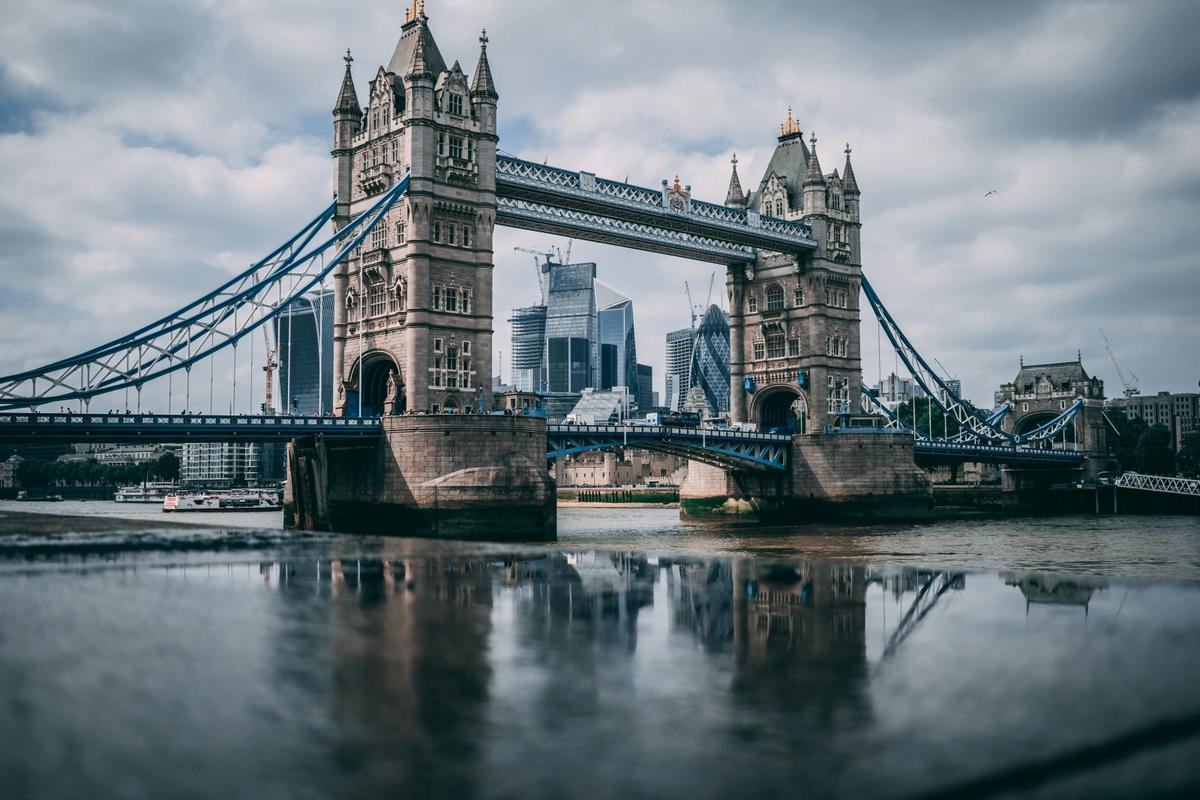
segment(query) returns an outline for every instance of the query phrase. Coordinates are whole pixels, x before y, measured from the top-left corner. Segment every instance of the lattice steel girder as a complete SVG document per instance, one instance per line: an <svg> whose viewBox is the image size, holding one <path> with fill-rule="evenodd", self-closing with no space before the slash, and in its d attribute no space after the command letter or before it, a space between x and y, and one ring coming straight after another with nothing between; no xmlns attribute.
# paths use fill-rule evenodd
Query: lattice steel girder
<svg viewBox="0 0 1200 800"><path fill-rule="evenodd" d="M772 471L788 469L792 438L782 435L756 434L732 431L717 431L647 426L590 426L550 425L548 429L548 459L589 451L612 449L626 446L660 450L729 468Z"/></svg>
<svg viewBox="0 0 1200 800"><path fill-rule="evenodd" d="M72 442L209 442L228 441L261 442L284 441L300 436L320 433L328 439L360 439L378 436L383 426L378 418L303 416L217 415L130 415L42 413L0 414L0 441L19 442L67 441Z"/></svg>
<svg viewBox="0 0 1200 800"><path fill-rule="evenodd" d="M510 198L497 197L496 223L505 226L564 236L724 265L735 263L752 263L757 259L754 250L748 247L735 247L716 239L684 233L643 223L637 223L555 205Z"/></svg>
<svg viewBox="0 0 1200 800"><path fill-rule="evenodd" d="M1200 480L1126 472L1116 480L1115 485L1120 487L1148 491L1193 496L1200 496Z"/></svg>
<svg viewBox="0 0 1200 800"><path fill-rule="evenodd" d="M716 241L723 248L735 251L759 249L796 255L816 250L810 227L803 223L760 216L755 212L690 200L680 209L670 209L663 191L600 178L585 172L574 172L503 156L497 159L496 186L498 204L515 201L579 212L584 216L573 219L557 217L554 229L515 225L516 220L531 221L523 217L498 214L497 223L604 241L593 238L599 233L595 227L581 224L582 220L599 218L655 227L665 232ZM661 243L634 236L612 243L692 258L699 258L695 251L686 248L674 251L663 249Z"/></svg>

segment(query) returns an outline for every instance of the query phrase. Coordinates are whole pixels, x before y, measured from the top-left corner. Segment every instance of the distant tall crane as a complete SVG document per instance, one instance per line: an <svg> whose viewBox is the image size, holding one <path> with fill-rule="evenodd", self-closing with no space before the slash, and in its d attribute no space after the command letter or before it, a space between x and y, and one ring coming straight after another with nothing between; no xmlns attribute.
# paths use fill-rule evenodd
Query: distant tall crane
<svg viewBox="0 0 1200 800"><path fill-rule="evenodd" d="M262 326L262 330L266 348L266 360L262 368L265 374L265 403L263 407L264 413L273 413L273 386L274 372L278 365L277 357L278 345L272 346L266 326Z"/></svg>
<svg viewBox="0 0 1200 800"><path fill-rule="evenodd" d="M514 251L526 253L534 256L535 260L535 269L539 290L541 291L543 287L542 275L543 267L543 262L539 258L545 259L545 264L548 265L556 254L553 250L541 251L519 246L514 246ZM544 304L546 300L543 292L542 301Z"/></svg>
<svg viewBox="0 0 1200 800"><path fill-rule="evenodd" d="M1133 397L1139 395L1138 380L1136 375L1130 370L1127 377L1110 346L1109 341L1103 329L1099 330L1101 338L1102 344L1113 365L1117 372L1118 376L1124 387L1123 393L1125 397Z"/></svg>

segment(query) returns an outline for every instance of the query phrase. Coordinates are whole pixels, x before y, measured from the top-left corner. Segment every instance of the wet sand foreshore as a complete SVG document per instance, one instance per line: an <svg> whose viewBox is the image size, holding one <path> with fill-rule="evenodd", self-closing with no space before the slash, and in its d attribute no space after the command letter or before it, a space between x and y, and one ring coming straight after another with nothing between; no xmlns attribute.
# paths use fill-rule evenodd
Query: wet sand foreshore
<svg viewBox="0 0 1200 800"><path fill-rule="evenodd" d="M82 515L51 514L31 512L0 510L0 536L13 535L47 535L61 533L66 530L77 533L157 530L167 528L183 528L210 527L197 522L183 522L172 519L148 520Z"/></svg>

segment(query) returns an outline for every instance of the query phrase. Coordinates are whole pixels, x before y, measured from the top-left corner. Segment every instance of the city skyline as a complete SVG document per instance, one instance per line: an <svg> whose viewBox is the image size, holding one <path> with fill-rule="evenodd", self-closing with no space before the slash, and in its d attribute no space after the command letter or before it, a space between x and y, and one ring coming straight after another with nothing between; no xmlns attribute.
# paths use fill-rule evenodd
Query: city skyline
<svg viewBox="0 0 1200 800"><path fill-rule="evenodd" d="M500 150L651 186L678 173L700 199L721 202L735 150L744 185L757 185L789 103L807 136L814 129L830 166L849 139L863 192L864 268L915 342L963 379L965 395L984 405L1020 355L1032 363L1068 360L1081 348L1086 368L1118 396L1121 384L1098 339L1104 326L1124 367L1138 374L1142 393L1193 390L1199 376L1195 213L1200 157L1196 55L1171 39L1194 27L1197 10L1185 4L1141 8L1071 3L992 9L932 3L900 14L858 5L833 16L784 4L706 4L706 13L681 21L661 5L634 3L573 11L533 2L494 6L435 0L427 4L432 26L447 52L470 53L480 24L487 25L500 103ZM360 89L389 54L402 21L402 9L354 5L351 13L316 8L288 16L285 36L265 35L269 6L214 10L184 3L165 10L137 3L106 3L69 16L33 7L19 9L2 36L0 161L12 179L0 192L6 222L1 321L9 335L0 370L9 373L76 352L198 296L263 252L328 199L329 112L340 80L342 45L352 48ZM652 344L686 323L682 281L702 283L711 266L576 241L574 261L599 261L639 308L639 336ZM511 247L563 243L558 238L500 229L496 237L495 337L508 342L507 312L537 295L526 258ZM869 319L862 327L864 380L871 384L893 369ZM525 20L537 17L558 31L554 41L533 49ZM256 408L249 377L258 366L246 363L239 376L238 407ZM640 359L665 375L661 348L651 345ZM754 44L730 69L728 42ZM820 33L802 42L776 32L798 27ZM229 386L218 387L216 406L227 406ZM709 86L703 104L686 87ZM884 25L906 35L880 39ZM139 52L137 65L117 54Z"/></svg>

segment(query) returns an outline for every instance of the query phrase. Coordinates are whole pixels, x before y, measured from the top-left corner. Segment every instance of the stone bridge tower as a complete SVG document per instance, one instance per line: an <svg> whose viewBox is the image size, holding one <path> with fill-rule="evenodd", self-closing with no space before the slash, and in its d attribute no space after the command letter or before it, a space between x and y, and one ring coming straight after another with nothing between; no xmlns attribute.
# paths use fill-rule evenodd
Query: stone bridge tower
<svg viewBox="0 0 1200 800"><path fill-rule="evenodd" d="M995 397L998 402L1008 402L1011 408L1003 423L1004 429L1012 433L1025 434L1050 421L1065 411L1078 400L1083 402L1082 412L1054 440L1094 456L1104 456L1110 454L1109 426L1103 415L1105 395L1103 381L1087 373L1079 356L1075 361L1038 364L1025 364L1022 359L1019 370L1014 380L1001 386Z"/></svg>
<svg viewBox="0 0 1200 800"><path fill-rule="evenodd" d="M334 374L337 413L344 415L390 414L404 409L434 411L461 410L481 402L490 406L491 374L493 235L495 208L496 111L498 98L487 57L487 34L480 36L481 50L474 76L469 80L457 61L447 67L430 30L423 2L412 1L392 57L371 79L365 108L360 108L347 52L345 74L333 113L336 210L335 225L341 228L410 170L410 187L357 252L335 271Z"/></svg>
<svg viewBox="0 0 1200 800"><path fill-rule="evenodd" d="M735 155L726 205L757 211L760 215L802 221L810 225L818 247L811 255L799 258L763 251L757 264L731 267L727 276L730 311L731 420L756 422L761 428L788 428L809 433L835 423L839 415L857 412L861 382L859 302L861 268L859 191L846 145L844 171L823 172L817 154L815 133L807 143L789 108L787 120L781 125L778 144L756 189L744 194L737 173Z"/></svg>

